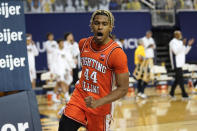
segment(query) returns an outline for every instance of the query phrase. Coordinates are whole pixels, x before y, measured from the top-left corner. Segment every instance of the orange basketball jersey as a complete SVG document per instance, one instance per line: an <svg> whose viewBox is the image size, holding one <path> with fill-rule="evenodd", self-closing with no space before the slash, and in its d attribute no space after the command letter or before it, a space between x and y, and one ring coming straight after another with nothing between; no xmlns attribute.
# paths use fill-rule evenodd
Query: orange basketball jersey
<svg viewBox="0 0 197 131"><path fill-rule="evenodd" d="M113 75L113 69L110 68L108 64L108 60L110 55L116 48L120 48L117 43L112 40L109 41L103 50L99 50L99 51L95 50L92 46L93 41L93 37L89 37L82 43L78 43L83 45L80 48L81 53L80 55L81 59L82 71L81 77L79 81L76 85L76 88L72 95L70 102L67 104L73 104L80 107L86 111L87 111L96 115L103 115L110 114L111 110L111 104L107 104L96 108L97 109L87 108L86 105L84 101L84 97L91 96L95 99L99 99L107 95L112 91Z"/></svg>

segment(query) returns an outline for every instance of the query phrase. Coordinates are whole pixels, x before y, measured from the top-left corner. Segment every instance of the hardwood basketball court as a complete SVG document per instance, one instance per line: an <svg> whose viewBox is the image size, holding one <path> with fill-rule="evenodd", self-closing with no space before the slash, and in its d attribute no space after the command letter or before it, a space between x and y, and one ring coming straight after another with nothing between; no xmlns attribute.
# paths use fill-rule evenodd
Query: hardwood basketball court
<svg viewBox="0 0 197 131"><path fill-rule="evenodd" d="M128 95L124 98L115 102L114 118L111 125L111 131L197 131L197 94L193 93L189 89L191 100L182 100L181 97L179 88L176 89L176 95L177 99L173 100L168 97L166 90L161 91L154 88L147 88L145 91L148 96L147 100L135 97L134 94ZM43 131L57 131L59 118L58 111L65 105L51 102L53 101L47 101L46 96L44 95L38 95L39 110L41 115L41 119Z"/></svg>

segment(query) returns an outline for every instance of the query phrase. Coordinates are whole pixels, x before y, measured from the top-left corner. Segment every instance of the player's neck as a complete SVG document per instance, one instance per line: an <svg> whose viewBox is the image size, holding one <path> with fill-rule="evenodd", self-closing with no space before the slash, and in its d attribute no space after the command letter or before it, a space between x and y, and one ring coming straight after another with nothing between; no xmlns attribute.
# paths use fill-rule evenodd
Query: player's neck
<svg viewBox="0 0 197 131"><path fill-rule="evenodd" d="M63 50L65 48L63 47L59 47L60 50Z"/></svg>

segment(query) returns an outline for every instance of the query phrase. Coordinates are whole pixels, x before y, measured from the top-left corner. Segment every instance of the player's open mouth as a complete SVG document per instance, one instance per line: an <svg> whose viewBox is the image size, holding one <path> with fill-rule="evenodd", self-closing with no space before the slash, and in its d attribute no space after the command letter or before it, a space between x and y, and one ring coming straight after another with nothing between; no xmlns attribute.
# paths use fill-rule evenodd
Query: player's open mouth
<svg viewBox="0 0 197 131"><path fill-rule="evenodd" d="M99 32L98 31L97 36L103 36L103 33Z"/></svg>
<svg viewBox="0 0 197 131"><path fill-rule="evenodd" d="M103 33L99 32L97 34L97 39L102 39L103 35Z"/></svg>

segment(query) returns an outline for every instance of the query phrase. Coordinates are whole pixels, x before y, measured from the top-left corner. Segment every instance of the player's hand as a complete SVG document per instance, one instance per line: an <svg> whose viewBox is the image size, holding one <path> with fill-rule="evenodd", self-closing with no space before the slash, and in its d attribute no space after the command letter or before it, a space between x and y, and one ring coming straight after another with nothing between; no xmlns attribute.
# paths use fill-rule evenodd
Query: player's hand
<svg viewBox="0 0 197 131"><path fill-rule="evenodd" d="M77 64L78 64L78 60L76 59L74 59L74 63Z"/></svg>
<svg viewBox="0 0 197 131"><path fill-rule="evenodd" d="M51 72L50 77L51 80L52 78L53 80L54 76Z"/></svg>
<svg viewBox="0 0 197 131"><path fill-rule="evenodd" d="M183 45L186 45L187 39L185 37L183 40Z"/></svg>
<svg viewBox="0 0 197 131"><path fill-rule="evenodd" d="M97 107L96 102L96 100L91 96L89 96L84 99L84 100L86 104L86 106L92 108L96 108Z"/></svg>
<svg viewBox="0 0 197 131"><path fill-rule="evenodd" d="M154 48L154 45L152 44L147 47L149 48Z"/></svg>
<svg viewBox="0 0 197 131"><path fill-rule="evenodd" d="M189 46L192 46L194 42L194 38L193 38L189 40L188 43Z"/></svg>
<svg viewBox="0 0 197 131"><path fill-rule="evenodd" d="M34 45L35 45L35 43L32 39L31 41L31 44Z"/></svg>

